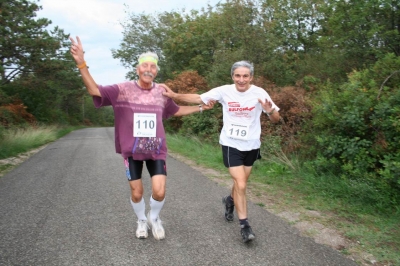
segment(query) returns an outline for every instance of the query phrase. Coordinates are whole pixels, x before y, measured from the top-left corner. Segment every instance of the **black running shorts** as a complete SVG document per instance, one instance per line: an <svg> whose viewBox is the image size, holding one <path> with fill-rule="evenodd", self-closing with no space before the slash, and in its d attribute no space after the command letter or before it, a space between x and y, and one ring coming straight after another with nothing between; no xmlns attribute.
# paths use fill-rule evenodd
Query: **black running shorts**
<svg viewBox="0 0 400 266"><path fill-rule="evenodd" d="M248 151L241 151L235 148L234 148L227 146L222 146L223 159L225 167L230 168L228 167L242 166L240 165L249 166L253 166L254 162L258 159L261 159L260 150L261 149L256 149Z"/></svg>
<svg viewBox="0 0 400 266"><path fill-rule="evenodd" d="M129 181L131 181L141 179L142 175L143 165L144 162L146 162L146 166L149 173L152 178L155 175L167 175L166 168L166 164L164 160L148 160L144 161L138 160L133 160L132 156L127 158L125 160L124 158L125 164L126 175Z"/></svg>

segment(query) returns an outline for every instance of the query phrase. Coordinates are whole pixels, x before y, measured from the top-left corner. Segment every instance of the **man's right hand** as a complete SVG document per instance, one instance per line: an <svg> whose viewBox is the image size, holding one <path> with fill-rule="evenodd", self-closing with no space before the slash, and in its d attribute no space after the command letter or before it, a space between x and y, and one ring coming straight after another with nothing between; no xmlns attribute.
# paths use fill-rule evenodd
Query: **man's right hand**
<svg viewBox="0 0 400 266"><path fill-rule="evenodd" d="M163 92L163 95L172 99L176 98L177 94L178 93L173 92L167 85L163 84L158 84L165 89L165 92Z"/></svg>
<svg viewBox="0 0 400 266"><path fill-rule="evenodd" d="M77 35L76 40L76 41L71 37L70 36L71 44L70 52L75 61L77 65L81 65L85 63L84 57L84 53L82 44L79 37Z"/></svg>

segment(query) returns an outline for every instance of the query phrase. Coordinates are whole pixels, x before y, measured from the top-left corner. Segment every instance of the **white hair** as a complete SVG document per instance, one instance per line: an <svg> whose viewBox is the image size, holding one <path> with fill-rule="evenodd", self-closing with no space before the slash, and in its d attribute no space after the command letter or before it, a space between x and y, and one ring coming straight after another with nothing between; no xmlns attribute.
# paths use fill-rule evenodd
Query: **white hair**
<svg viewBox="0 0 400 266"><path fill-rule="evenodd" d="M140 59L145 57L149 57L154 58L158 63L159 59L159 58L157 54L153 52L147 51L149 52L142 53L140 56L139 54L138 61L139 63L140 62ZM157 63L157 70L159 71L160 69ZM140 64L138 63L137 68Z"/></svg>

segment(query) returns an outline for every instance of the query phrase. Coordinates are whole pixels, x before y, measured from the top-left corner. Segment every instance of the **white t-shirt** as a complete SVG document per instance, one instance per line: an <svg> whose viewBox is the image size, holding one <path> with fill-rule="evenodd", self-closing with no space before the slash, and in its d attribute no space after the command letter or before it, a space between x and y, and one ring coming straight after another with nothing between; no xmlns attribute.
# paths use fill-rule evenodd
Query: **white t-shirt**
<svg viewBox="0 0 400 266"><path fill-rule="evenodd" d="M252 84L249 89L244 92L239 92L233 84L218 87L200 95L201 98L204 103L208 103L209 100L215 100L222 104L223 112L223 127L220 136L219 143L222 145L232 147L242 151L247 151L260 148L261 143L260 139L261 129L260 117L263 110L261 105L258 101L258 99L271 101L275 111L279 111L279 109L272 100L268 93L263 89Z"/></svg>

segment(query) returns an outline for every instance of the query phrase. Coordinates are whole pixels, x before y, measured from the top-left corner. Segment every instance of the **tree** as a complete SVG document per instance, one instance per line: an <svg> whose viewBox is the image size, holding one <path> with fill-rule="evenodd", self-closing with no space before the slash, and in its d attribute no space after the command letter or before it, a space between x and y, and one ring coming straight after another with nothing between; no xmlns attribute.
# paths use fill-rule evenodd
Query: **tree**
<svg viewBox="0 0 400 266"><path fill-rule="evenodd" d="M359 69L374 64L377 60L382 58L388 53L393 53L400 57L400 5L398 1L386 0L370 0L366 1L346 0L339 0L337 1L331 1L324 7L325 20L321 20L321 37L320 42L321 46L340 56L339 60L343 61L342 67L348 73L355 68Z"/></svg>
<svg viewBox="0 0 400 266"><path fill-rule="evenodd" d="M40 69L38 65L44 62L50 60L49 55L54 54L54 51L60 48L60 44L59 40L51 36L45 28L52 22L44 18L35 20L36 12L42 8L34 3L24 0L14 0L10 1L0 1L0 32L3 37L0 41L0 85L7 84L19 76L24 74L33 73L36 69Z"/></svg>
<svg viewBox="0 0 400 266"><path fill-rule="evenodd" d="M123 29L123 39L119 49L112 49L113 58L120 59L122 65L131 70L127 73L126 78L132 79L136 77L135 67L136 68L138 56L143 53L149 51L154 52L159 56L160 60L161 70L163 67L163 57L161 45L165 36L159 27L158 18L143 13L139 14L131 13L128 20L122 23Z"/></svg>
<svg viewBox="0 0 400 266"><path fill-rule="evenodd" d="M3 37L0 41L0 90L11 99L21 99L28 109L39 121L48 122L70 122L75 113L81 113L77 99L81 98L83 85L72 59L69 54L69 45L68 36L63 30L56 26L53 30L47 30L52 21L45 18L36 19L36 12L42 8L34 3L24 0L0 1L0 30Z"/></svg>

